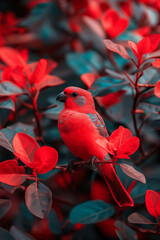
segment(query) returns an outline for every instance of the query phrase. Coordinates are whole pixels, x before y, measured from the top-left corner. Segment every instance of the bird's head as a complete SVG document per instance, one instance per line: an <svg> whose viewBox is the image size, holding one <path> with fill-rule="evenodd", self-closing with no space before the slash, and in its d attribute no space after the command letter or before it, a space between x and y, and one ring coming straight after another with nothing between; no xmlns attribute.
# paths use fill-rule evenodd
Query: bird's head
<svg viewBox="0 0 160 240"><path fill-rule="evenodd" d="M91 113L95 111L94 101L92 96L90 92L81 88L75 87L68 87L64 89L64 91L59 94L56 99L57 100L64 103L65 108L68 109L80 112L89 113Z"/></svg>

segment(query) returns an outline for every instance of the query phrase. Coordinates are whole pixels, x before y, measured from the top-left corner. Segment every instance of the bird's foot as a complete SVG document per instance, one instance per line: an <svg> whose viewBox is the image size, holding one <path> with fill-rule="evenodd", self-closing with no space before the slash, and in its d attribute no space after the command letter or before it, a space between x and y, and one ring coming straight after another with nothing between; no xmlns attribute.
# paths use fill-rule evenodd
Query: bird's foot
<svg viewBox="0 0 160 240"><path fill-rule="evenodd" d="M88 165L91 169L95 169L94 160L95 162L96 158L97 157L93 156L89 159L88 164Z"/></svg>
<svg viewBox="0 0 160 240"><path fill-rule="evenodd" d="M83 160L79 159L81 158L76 158L74 159L69 161L68 165L66 169L68 172L72 173L80 166L77 164L75 164Z"/></svg>

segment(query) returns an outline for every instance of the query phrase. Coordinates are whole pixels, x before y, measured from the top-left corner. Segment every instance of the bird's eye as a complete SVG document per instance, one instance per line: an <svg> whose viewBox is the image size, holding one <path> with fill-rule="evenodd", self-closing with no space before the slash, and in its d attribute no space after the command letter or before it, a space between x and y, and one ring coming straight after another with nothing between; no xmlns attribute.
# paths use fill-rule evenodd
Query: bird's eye
<svg viewBox="0 0 160 240"><path fill-rule="evenodd" d="M73 92L71 95L73 98L74 96L74 98L78 96L78 93L77 92Z"/></svg>

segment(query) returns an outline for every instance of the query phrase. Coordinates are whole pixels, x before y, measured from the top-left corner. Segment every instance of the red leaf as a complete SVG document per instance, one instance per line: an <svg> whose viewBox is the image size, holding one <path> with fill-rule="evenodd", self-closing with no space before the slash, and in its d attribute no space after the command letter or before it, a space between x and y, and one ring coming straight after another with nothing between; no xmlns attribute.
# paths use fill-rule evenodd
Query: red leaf
<svg viewBox="0 0 160 240"><path fill-rule="evenodd" d="M108 108L116 104L120 101L119 97L125 94L127 92L124 90L120 90L114 93L110 93L102 97L95 97L96 99L100 105L106 108Z"/></svg>
<svg viewBox="0 0 160 240"><path fill-rule="evenodd" d="M6 184L14 186L20 185L26 180L27 174L26 176L24 167L20 166L18 166L18 162L15 160L7 160L5 161L0 163L0 182L6 183Z"/></svg>
<svg viewBox="0 0 160 240"><path fill-rule="evenodd" d="M107 147L108 152L113 155L117 158L124 158L129 159L128 155L130 155L134 153L138 148L140 143L139 139L137 137L133 137L131 131L128 129L121 126L119 128L112 133L108 140L109 142L106 147Z"/></svg>
<svg viewBox="0 0 160 240"><path fill-rule="evenodd" d="M72 31L77 33L81 31L82 29L81 25L80 24L80 20L79 19L75 17L76 18L71 18L68 22L69 26Z"/></svg>
<svg viewBox="0 0 160 240"><path fill-rule="evenodd" d="M103 26L107 33L110 38L114 38L118 36L127 28L129 23L127 19L123 18L120 17L118 13L115 9L108 9L103 15L101 19L102 23Z"/></svg>
<svg viewBox="0 0 160 240"><path fill-rule="evenodd" d="M128 41L129 46L131 47L133 52L138 59L140 58L138 50L137 45L136 43L132 41Z"/></svg>
<svg viewBox="0 0 160 240"><path fill-rule="evenodd" d="M94 1L88 1L87 4L87 8L84 14L91 17L91 18L98 19L101 15L101 11L102 13L99 2L97 1L98 2Z"/></svg>
<svg viewBox="0 0 160 240"><path fill-rule="evenodd" d="M160 208L159 203L160 205L160 194L152 190L147 190L146 197L146 206L149 213L156 218L158 218L160 215L158 214L160 214L159 210Z"/></svg>
<svg viewBox="0 0 160 240"><path fill-rule="evenodd" d="M150 45L150 39L147 37L146 37L144 38L138 43L137 44L138 54L139 52L140 57L141 57L144 55L142 54L149 53Z"/></svg>
<svg viewBox="0 0 160 240"><path fill-rule="evenodd" d="M13 139L13 144L14 152L15 156L16 156L25 164L29 167L32 165L33 159L35 153L40 147L36 141L35 140L35 139L24 133L17 133Z"/></svg>
<svg viewBox="0 0 160 240"><path fill-rule="evenodd" d="M96 178L93 182L91 189L91 199L94 200L103 200L104 202L111 203L113 202L113 199L110 192L108 187L106 186L105 182L101 181L103 180L98 180Z"/></svg>
<svg viewBox="0 0 160 240"><path fill-rule="evenodd" d="M142 56L144 54L150 53L154 51L158 46L160 41L160 34L153 34L151 35L146 37L141 40L137 45L138 51L140 56Z"/></svg>
<svg viewBox="0 0 160 240"><path fill-rule="evenodd" d="M58 160L58 155L57 151L53 148L48 146L42 146L44 147L40 147L35 153L33 161L33 166L35 172L36 170L39 174L43 174L46 173L55 167L56 164Z"/></svg>
<svg viewBox="0 0 160 240"><path fill-rule="evenodd" d="M127 1L123 1L125 2L121 1L117 3L119 4L121 8L124 13L125 14L129 17L131 18L133 14L133 1L131 0Z"/></svg>
<svg viewBox="0 0 160 240"><path fill-rule="evenodd" d="M47 59L47 65L46 74L48 74L56 68L58 64L53 60L49 59L48 61Z"/></svg>
<svg viewBox="0 0 160 240"><path fill-rule="evenodd" d="M82 10L80 9L84 9L88 7L88 0L83 0L79 1L71 0L71 1L74 11L77 11L75 12Z"/></svg>
<svg viewBox="0 0 160 240"><path fill-rule="evenodd" d="M14 69L9 68L5 68L2 72L2 79L3 81L8 80L15 83L17 86L22 87L20 88L26 87L26 77L23 72L21 68L19 67L18 67Z"/></svg>
<svg viewBox="0 0 160 240"><path fill-rule="evenodd" d="M160 79L156 84L154 90L155 97L156 95L159 99L160 97Z"/></svg>
<svg viewBox="0 0 160 240"><path fill-rule="evenodd" d="M121 126L119 128L112 133L109 139L110 144L112 144L113 145L115 149L117 149L122 148L120 147L133 137L131 131L128 129Z"/></svg>
<svg viewBox="0 0 160 240"><path fill-rule="evenodd" d="M139 138L135 137L133 137L126 142L128 143L124 143L126 144L120 148L122 148L121 151L127 155L132 155L139 147L140 143ZM118 150L117 155L119 152Z"/></svg>
<svg viewBox="0 0 160 240"><path fill-rule="evenodd" d="M125 58L126 59L130 59L130 57L125 48L119 44L116 44L110 40L106 39L107 40L103 40L104 43L108 50L109 49L111 51L115 52L121 55L121 57Z"/></svg>
<svg viewBox="0 0 160 240"><path fill-rule="evenodd" d="M141 27L134 30L133 32L142 36L143 37L148 36L151 31L151 26L143 26L145 27Z"/></svg>
<svg viewBox="0 0 160 240"><path fill-rule="evenodd" d="M122 163L120 164L119 165L124 173L128 176L145 184L146 183L146 179L143 173L139 172L131 166L127 164Z"/></svg>
<svg viewBox="0 0 160 240"><path fill-rule="evenodd" d="M80 76L82 77L80 77L83 82L85 83L88 88L90 88L92 85L96 80L97 79L101 76L96 73L86 73L82 75Z"/></svg>
<svg viewBox="0 0 160 240"><path fill-rule="evenodd" d="M20 52L13 48L9 47L1 47L0 50L0 59L3 59L1 60L7 64L5 65L7 65L12 68L16 68L18 66L22 66L22 62L23 63L25 62L21 56Z"/></svg>
<svg viewBox="0 0 160 240"><path fill-rule="evenodd" d="M36 89L39 91L47 87L51 87L60 85L61 84L65 83L65 81L60 78L56 76L48 75L47 75L43 78L44 79L36 84Z"/></svg>
<svg viewBox="0 0 160 240"><path fill-rule="evenodd" d="M117 159L130 159L130 158L127 154L119 153L115 152L117 153L115 155ZM114 155L114 154L113 153L113 155Z"/></svg>
<svg viewBox="0 0 160 240"><path fill-rule="evenodd" d="M152 62L152 65L157 68L160 68L160 59L156 59L156 60Z"/></svg>
<svg viewBox="0 0 160 240"><path fill-rule="evenodd" d="M40 60L37 65L30 79L29 80L29 81L31 84L36 83L38 83L45 77L47 69L47 60L45 59L40 59Z"/></svg>
<svg viewBox="0 0 160 240"><path fill-rule="evenodd" d="M158 216L160 216L160 200L159 200L156 207L156 211Z"/></svg>

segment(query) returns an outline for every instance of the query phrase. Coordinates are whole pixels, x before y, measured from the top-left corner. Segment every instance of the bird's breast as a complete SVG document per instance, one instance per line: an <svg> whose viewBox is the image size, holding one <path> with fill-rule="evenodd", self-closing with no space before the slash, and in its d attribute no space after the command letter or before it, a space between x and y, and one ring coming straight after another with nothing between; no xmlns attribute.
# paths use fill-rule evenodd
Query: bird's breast
<svg viewBox="0 0 160 240"><path fill-rule="evenodd" d="M58 126L61 136L63 140L66 145L75 156L82 158L83 158L84 155L88 160L91 156L88 150L90 145L92 145L93 140L95 140L94 136L97 132L95 128L90 123L89 117L85 114L82 114L70 111L62 111L59 116L58 122Z"/></svg>

